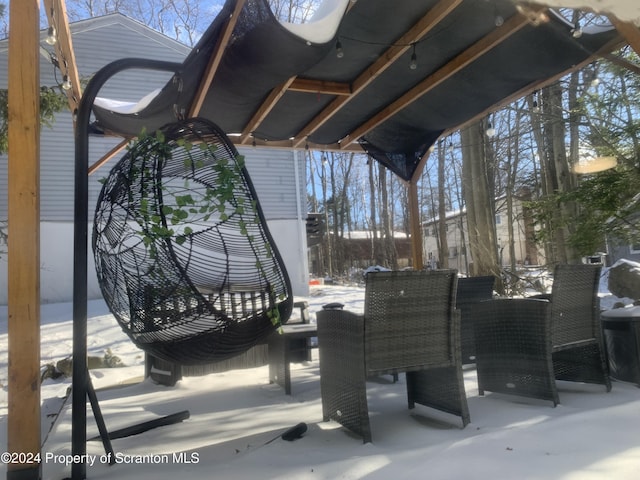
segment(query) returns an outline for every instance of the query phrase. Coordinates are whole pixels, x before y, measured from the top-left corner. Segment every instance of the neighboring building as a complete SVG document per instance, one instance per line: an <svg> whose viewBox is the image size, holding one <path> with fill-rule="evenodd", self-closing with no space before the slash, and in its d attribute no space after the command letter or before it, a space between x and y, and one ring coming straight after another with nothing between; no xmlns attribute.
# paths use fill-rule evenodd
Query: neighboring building
<svg viewBox="0 0 640 480"><path fill-rule="evenodd" d="M41 297L43 302L59 302L72 300L73 263L74 159L74 139L71 113L66 111L59 113L52 128L43 126L41 132L40 172L41 180ZM283 257L292 282L294 295L306 295L308 291L308 277L305 226L306 205L305 166L303 156L289 150L256 149L250 147L238 149L246 158L246 162L271 232ZM88 78L100 68L117 59L132 57L181 62L189 52L189 48L121 14L113 14L70 24L76 61L81 78ZM153 90L165 84L169 77L167 73L135 70L121 73L109 80L100 92L100 96L119 100L136 102ZM46 31L41 33L41 86L53 86L62 80L45 51L53 49L44 42ZM104 178L120 157L115 157L90 178L89 199L90 223L101 186L100 179ZM94 162L120 142L120 138L90 137L90 163ZM0 156L0 221L7 220L7 156ZM8 40L0 41L0 88L6 88ZM7 258L0 258L0 305L7 303ZM88 298L101 298L93 265L93 258L90 253Z"/></svg>
<svg viewBox="0 0 640 480"><path fill-rule="evenodd" d="M342 238L340 243L341 251L341 257L344 259L346 267L354 271L359 271L375 264L378 263L373 257L373 245L374 241L372 232L368 231L355 231L345 233L346 236ZM396 253L398 268L404 268L410 266L412 261L411 242L410 238L404 233L400 232L394 232L394 242ZM309 258L310 272L314 275L321 277L327 275L328 272L319 271L323 263L321 259L322 255L327 256L326 243L319 243L309 248ZM335 236L331 233L332 248L335 248ZM383 240L378 236L377 242L381 245Z"/></svg>
<svg viewBox="0 0 640 480"><path fill-rule="evenodd" d="M466 274L470 271L469 267L473 262L469 245L469 240L466 210L448 213L446 219L448 251L448 266ZM523 200L513 196L513 221L515 256L515 263L521 265L532 265L544 263L544 253L533 244L533 225L523 205ZM498 254L502 266L509 266L511 262L509 251L508 219L506 202L504 198L496 199L496 232ZM425 265L435 269L442 265L438 253L438 218L423 223L423 252Z"/></svg>

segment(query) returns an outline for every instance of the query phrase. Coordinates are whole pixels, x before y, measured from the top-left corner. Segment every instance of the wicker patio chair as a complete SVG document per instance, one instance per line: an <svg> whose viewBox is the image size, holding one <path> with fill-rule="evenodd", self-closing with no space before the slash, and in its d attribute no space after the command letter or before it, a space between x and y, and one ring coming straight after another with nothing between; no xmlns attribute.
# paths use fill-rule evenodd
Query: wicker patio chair
<svg viewBox="0 0 640 480"><path fill-rule="evenodd" d="M317 313L323 416L325 421L332 419L362 437L364 443L372 441L366 390L366 378L406 372L408 403L410 410L417 403L460 416L465 427L470 420L462 376L459 335L459 313L454 309L457 275L455 270L431 271L378 272L367 275L366 283L364 316L344 310L323 310Z"/></svg>
<svg viewBox="0 0 640 480"><path fill-rule="evenodd" d="M474 308L478 302L492 299L493 293L493 289L495 281L495 277L491 275L486 276L468 277L459 278L457 283L456 304L456 308L460 311L461 321L460 319L462 365L475 363L476 353L474 329Z"/></svg>
<svg viewBox="0 0 640 480"><path fill-rule="evenodd" d="M476 361L479 393L483 394L485 390L551 400L556 406L559 401L555 380L602 384L610 391L611 385L608 373L599 320L599 300L597 296L600 267L591 265L558 265L554 272L554 281L551 295L544 298L514 299L499 299L480 303L475 307L476 317L475 328L477 355Z"/></svg>
<svg viewBox="0 0 640 480"><path fill-rule="evenodd" d="M605 385L607 391L611 391L611 385L603 342L600 318L600 307L598 293L601 267L597 265L558 265L555 269L551 297L551 335L553 347L553 365L556 379Z"/></svg>

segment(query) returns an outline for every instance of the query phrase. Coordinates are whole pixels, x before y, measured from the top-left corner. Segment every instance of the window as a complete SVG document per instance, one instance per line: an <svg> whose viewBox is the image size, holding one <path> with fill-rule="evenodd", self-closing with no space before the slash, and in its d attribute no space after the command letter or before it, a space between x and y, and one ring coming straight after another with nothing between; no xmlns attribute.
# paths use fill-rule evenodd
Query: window
<svg viewBox="0 0 640 480"><path fill-rule="evenodd" d="M632 242L629 247L630 249L630 253L635 254L640 254L640 240Z"/></svg>
<svg viewBox="0 0 640 480"><path fill-rule="evenodd" d="M500 216L499 214L495 216L495 221L496 225L502 224L501 223L501 214Z"/></svg>

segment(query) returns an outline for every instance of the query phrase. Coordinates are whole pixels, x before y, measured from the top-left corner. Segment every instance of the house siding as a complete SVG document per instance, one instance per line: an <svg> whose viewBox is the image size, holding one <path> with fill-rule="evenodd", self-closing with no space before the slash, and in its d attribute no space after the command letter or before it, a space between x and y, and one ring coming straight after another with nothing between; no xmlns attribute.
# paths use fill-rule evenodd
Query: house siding
<svg viewBox="0 0 640 480"><path fill-rule="evenodd" d="M58 113L52 127L42 126L40 159L41 251L42 262L41 287L43 302L71 300L72 284L71 279L74 203L75 150L72 118L69 111ZM304 218L306 214L305 164L295 151L243 147L238 150L243 154L259 200L277 246L283 255L296 294L305 295L308 291L306 249L306 238L304 234ZM120 14L115 14L75 23L70 26L76 60L81 78L87 78L105 65L120 58L135 57L181 62L190 49ZM119 74L108 81L100 92L100 96L125 101L136 101L165 84L170 76L147 71L135 71ZM120 153L89 177L89 221L91 222L103 179L122 156ZM89 165L101 158L122 140L118 138L91 136ZM8 178L7 155L0 157L0 221L6 220L8 208L7 187ZM54 85L62 79L54 77L54 69L48 58L41 56L41 85ZM6 40L0 43L0 88L7 88L7 55ZM6 256L0 260L0 304L7 304ZM89 298L98 298L100 294L93 270L89 275Z"/></svg>

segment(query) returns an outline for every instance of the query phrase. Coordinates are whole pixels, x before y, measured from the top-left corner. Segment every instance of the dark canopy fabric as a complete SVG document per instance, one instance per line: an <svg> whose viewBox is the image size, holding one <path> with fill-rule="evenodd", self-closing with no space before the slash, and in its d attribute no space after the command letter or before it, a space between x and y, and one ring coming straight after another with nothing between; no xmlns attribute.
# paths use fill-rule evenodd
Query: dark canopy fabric
<svg viewBox="0 0 640 480"><path fill-rule="evenodd" d="M301 132L336 99L336 94L320 91L308 92L288 88L251 133L258 145L307 145L318 148L347 144L344 139L357 140L363 149L405 180L410 179L421 159L441 134L485 113L494 106L516 94L533 90L541 82L554 77L588 60L604 48L611 50L620 38L613 28L575 38L572 34L573 26L551 12L540 24L527 23L487 49L450 75L443 75L443 69L450 69L477 44L512 27L522 15L508 0L464 0L422 37L408 45L400 45L399 40L430 11L456 0L360 0L350 4L333 39L320 45L308 42L283 28L271 12L266 0L246 0L199 114L213 121L229 134L243 132L270 93L292 77L319 82L339 82L353 88L355 80L392 47L405 46L406 51L383 71L376 71L374 79L365 88L351 96L346 104L325 118L301 140ZM148 107L134 115L124 115L95 106L97 128L124 136L136 136L145 126L148 131L156 129L187 111L226 22L236 2L229 0L184 63L184 71L168 84ZM437 76L443 79L393 110L393 114L367 128L361 128L365 123ZM337 58L336 41L341 44L345 56ZM415 69L408 68L413 52L417 60ZM506 19L503 25L496 25L497 15Z"/></svg>

